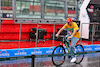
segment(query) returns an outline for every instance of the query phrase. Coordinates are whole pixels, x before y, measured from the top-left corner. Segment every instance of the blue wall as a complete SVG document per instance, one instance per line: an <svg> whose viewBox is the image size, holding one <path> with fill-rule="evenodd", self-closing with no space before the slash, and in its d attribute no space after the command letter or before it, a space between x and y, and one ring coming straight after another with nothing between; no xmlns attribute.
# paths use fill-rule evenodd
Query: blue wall
<svg viewBox="0 0 100 67"><path fill-rule="evenodd" d="M0 50L0 58L5 57L11 57L24 56L35 54L36 55L49 54L51 54L54 48L55 47L46 47L42 48L35 48L21 49L10 49L4 50ZM91 46L85 45L84 47L85 51L99 51L100 50L100 46L96 45L89 45Z"/></svg>

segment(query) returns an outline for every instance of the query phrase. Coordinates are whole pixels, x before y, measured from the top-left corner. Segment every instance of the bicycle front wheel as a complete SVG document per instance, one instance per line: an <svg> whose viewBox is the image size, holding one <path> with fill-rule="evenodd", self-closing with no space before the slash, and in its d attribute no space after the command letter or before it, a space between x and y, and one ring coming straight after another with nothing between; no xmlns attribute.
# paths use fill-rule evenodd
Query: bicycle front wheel
<svg viewBox="0 0 100 67"><path fill-rule="evenodd" d="M65 60L65 56L54 56L56 57L52 57L52 62L55 66L59 66L63 64ZM53 51L52 55L57 54L65 54L66 53L64 47L60 45L56 47L55 48Z"/></svg>
<svg viewBox="0 0 100 67"><path fill-rule="evenodd" d="M76 60L77 59L75 63L78 64L80 64L84 58L84 54L80 55L77 54L76 56ZM76 50L76 53L84 52L84 47L81 45L79 44L75 46Z"/></svg>

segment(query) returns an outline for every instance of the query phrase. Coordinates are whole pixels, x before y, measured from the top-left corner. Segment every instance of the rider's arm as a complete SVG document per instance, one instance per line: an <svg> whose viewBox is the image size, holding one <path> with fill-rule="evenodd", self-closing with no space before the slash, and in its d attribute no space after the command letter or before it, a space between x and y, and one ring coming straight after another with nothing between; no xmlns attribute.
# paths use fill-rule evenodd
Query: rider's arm
<svg viewBox="0 0 100 67"><path fill-rule="evenodd" d="M59 35L64 29L63 26L58 32L57 34Z"/></svg>
<svg viewBox="0 0 100 67"><path fill-rule="evenodd" d="M75 28L71 36L72 37L76 34L77 30Z"/></svg>
<svg viewBox="0 0 100 67"><path fill-rule="evenodd" d="M61 32L65 29L67 28L67 23L57 32L56 37L58 37Z"/></svg>

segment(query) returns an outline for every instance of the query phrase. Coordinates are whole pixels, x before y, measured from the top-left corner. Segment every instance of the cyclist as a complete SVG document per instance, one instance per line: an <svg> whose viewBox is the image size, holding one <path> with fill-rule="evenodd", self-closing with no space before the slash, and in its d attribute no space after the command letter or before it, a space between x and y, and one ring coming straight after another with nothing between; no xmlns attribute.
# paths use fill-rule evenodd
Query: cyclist
<svg viewBox="0 0 100 67"><path fill-rule="evenodd" d="M68 22L57 32L56 37L58 37L61 32L65 29L67 29L72 33L69 35L65 35L67 36L67 40L71 40L71 44L70 53L76 53L75 48L75 46L78 41L80 37L80 32L77 24L74 22L73 21L71 17L69 17L69 19L68 17L66 21ZM74 56L71 56L72 58L70 62L75 62L76 60L75 54Z"/></svg>

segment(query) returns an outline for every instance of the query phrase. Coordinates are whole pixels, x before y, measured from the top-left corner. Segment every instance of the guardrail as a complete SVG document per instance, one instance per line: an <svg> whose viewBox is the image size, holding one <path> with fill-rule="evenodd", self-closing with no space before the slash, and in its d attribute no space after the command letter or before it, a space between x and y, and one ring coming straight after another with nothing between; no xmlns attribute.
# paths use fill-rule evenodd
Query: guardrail
<svg viewBox="0 0 100 67"><path fill-rule="evenodd" d="M76 54L81 55L85 54L83 55L87 54L96 53L100 52L100 51L90 51L88 52L81 52L73 54L68 53L64 54L57 54L51 55L53 54L43 55L37 55L25 56L13 57L1 58L0 57L0 61L15 60L24 59L31 58L32 59L31 63L31 67L35 67L35 58L39 58L50 57L61 56L65 56L78 55Z"/></svg>

